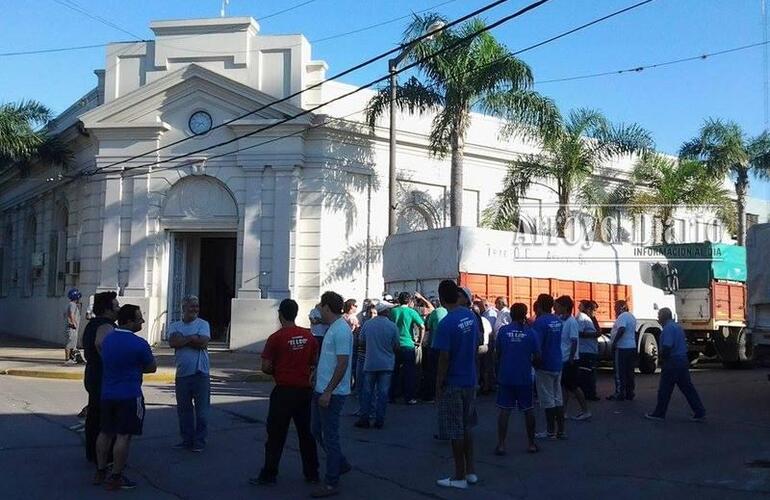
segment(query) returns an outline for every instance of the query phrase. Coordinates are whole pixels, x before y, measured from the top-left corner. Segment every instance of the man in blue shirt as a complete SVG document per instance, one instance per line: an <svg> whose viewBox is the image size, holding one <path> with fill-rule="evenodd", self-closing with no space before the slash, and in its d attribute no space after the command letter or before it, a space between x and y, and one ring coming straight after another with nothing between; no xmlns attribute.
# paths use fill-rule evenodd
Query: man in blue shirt
<svg viewBox="0 0 770 500"><path fill-rule="evenodd" d="M566 438L564 430L564 413L561 380L563 359L561 346L562 322L552 311L554 303L553 297L547 294L540 294L534 305L537 317L532 326L539 345L543 361L537 366L536 375L537 390L541 405L545 410L547 429L546 436L552 439Z"/></svg>
<svg viewBox="0 0 770 500"><path fill-rule="evenodd" d="M498 443L495 451L496 455L506 455L505 443L511 410L517 408L524 413L529 446L527 452L534 453L538 451L535 441L535 419L533 407L533 390L532 367L533 359L539 359L539 347L534 334L527 324L527 305L520 303L514 303L511 309L512 322L500 328L496 340L496 352L498 365L497 378L499 383L497 399L497 405L499 409L498 424Z"/></svg>
<svg viewBox="0 0 770 500"><path fill-rule="evenodd" d="M674 321L671 309L663 308L658 311L658 319L663 328L660 336L662 368L658 392L657 406L653 412L645 415L649 419L659 421L664 420L673 390L675 385L678 385L688 402L693 412L693 421L704 421L706 412L700 398L691 380L689 369L689 361L687 355L687 345L684 332L680 325Z"/></svg>
<svg viewBox="0 0 770 500"><path fill-rule="evenodd" d="M174 448L191 450L195 452L203 451L206 443L208 414L210 405L209 357L207 347L211 337L209 323L198 316L200 308L199 299L195 296L186 296L182 302L182 319L171 324L169 328L169 346L175 348L176 371L175 388L180 433L182 440Z"/></svg>
<svg viewBox="0 0 770 500"><path fill-rule="evenodd" d="M146 340L134 334L142 329L144 321L140 307L128 304L121 307L117 315L118 327L105 337L101 345L103 372L101 411L101 431L97 439L97 472L95 484L100 484L106 480L106 488L110 490L135 488L136 484L123 475L128 456L130 440L133 435L141 435L144 415L144 401L141 388L143 373L154 373L157 369L156 361ZM113 442L113 465L111 477L106 478L108 455Z"/></svg>
<svg viewBox="0 0 770 500"><path fill-rule="evenodd" d="M476 359L478 344L479 323L474 313L463 305L470 300L454 281L444 280L439 284L438 291L441 303L449 312L439 324L435 335L434 346L439 352L436 385L436 392L438 396L438 417L439 439L450 439L455 466L455 475L437 481L438 486L463 489L479 481L474 467L472 429L477 424L477 415L475 407L475 394L477 382ZM463 297L462 303L460 297L462 293Z"/></svg>

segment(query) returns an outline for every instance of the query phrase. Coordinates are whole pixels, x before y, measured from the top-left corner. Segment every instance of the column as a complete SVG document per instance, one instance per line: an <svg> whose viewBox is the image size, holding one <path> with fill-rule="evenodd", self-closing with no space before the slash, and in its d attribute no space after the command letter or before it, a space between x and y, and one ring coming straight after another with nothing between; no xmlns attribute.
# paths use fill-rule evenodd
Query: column
<svg viewBox="0 0 770 500"><path fill-rule="evenodd" d="M246 298L257 299L261 298L261 291L259 287L261 246L261 219L262 211L261 202L262 180L262 168L244 167L245 177L245 197L243 203L243 213L242 264L241 283L237 294L238 298Z"/></svg>
<svg viewBox="0 0 770 500"><path fill-rule="evenodd" d="M124 292L124 296L141 297L146 297L146 272L148 237L148 212L149 206L148 179L144 176L137 176L132 179L126 179L125 182L133 182L132 215L130 242L129 273L127 286Z"/></svg>
<svg viewBox="0 0 770 500"><path fill-rule="evenodd" d="M107 177L104 182L104 204L102 210L102 238L100 282L96 292L107 291L115 291L119 289L118 277L120 254L120 222L121 200L121 187L122 179L118 177Z"/></svg>
<svg viewBox="0 0 770 500"><path fill-rule="evenodd" d="M271 286L269 292L270 298L279 299L290 297L291 274L292 242L296 221L295 213L297 206L297 177L298 173L295 166L273 167L275 179L275 207L273 237L273 248Z"/></svg>

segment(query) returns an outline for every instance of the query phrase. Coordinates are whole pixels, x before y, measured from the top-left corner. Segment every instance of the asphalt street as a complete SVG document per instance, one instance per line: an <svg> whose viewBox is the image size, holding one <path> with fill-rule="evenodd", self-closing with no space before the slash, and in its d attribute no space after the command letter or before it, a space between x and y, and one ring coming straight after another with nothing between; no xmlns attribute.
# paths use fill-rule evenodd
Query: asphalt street
<svg viewBox="0 0 770 500"><path fill-rule="evenodd" d="M637 376L638 396L634 402L595 402L593 421L568 423L568 441L542 442L539 455L526 455L522 421L515 415L505 457L494 456L496 413L493 396L480 398L476 446L480 483L466 491L448 491L435 486L435 480L448 474L452 469L448 444L434 440L435 406L428 404L390 406L385 430L355 430L352 416L344 417L341 430L343 450L355 468L341 479L341 499L476 498L480 500L503 498L720 498L757 498L770 495L770 469L750 464L754 460L770 460L770 384L765 369L730 371L714 365L695 371L694 379L709 413L707 423L692 423L683 396L675 392L667 422L654 423L641 418L653 406L658 376ZM137 490L110 493L89 484L94 471L84 460L81 434L71 429L86 398L81 382L0 376L0 485L3 499L86 499L113 496L160 499L249 498L280 499L306 498L311 488L303 483L296 439L291 435L283 459L278 484L272 487L250 486L248 480L262 465L269 384L234 382L213 385L210 445L201 455L170 448L178 441L173 385L145 385L147 412L144 435L134 441L127 475L139 483ZM606 395L612 383L608 371L600 376L600 387ZM351 397L346 413L353 412L355 401Z"/></svg>

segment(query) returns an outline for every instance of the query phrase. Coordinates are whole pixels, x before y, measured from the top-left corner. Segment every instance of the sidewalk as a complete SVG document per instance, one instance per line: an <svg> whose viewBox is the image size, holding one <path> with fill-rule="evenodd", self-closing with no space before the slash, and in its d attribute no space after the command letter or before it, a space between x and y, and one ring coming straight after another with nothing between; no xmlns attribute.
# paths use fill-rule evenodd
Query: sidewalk
<svg viewBox="0 0 770 500"><path fill-rule="evenodd" d="M17 337L0 334L0 375L5 375L72 380L83 380L84 365L63 365L63 347L56 346L33 339ZM211 350L210 354L211 376L213 381L258 382L272 381L272 377L263 374L259 369L261 362L258 354ZM166 347L152 349L158 363L158 372L144 375L144 382L173 383L175 377L174 350Z"/></svg>

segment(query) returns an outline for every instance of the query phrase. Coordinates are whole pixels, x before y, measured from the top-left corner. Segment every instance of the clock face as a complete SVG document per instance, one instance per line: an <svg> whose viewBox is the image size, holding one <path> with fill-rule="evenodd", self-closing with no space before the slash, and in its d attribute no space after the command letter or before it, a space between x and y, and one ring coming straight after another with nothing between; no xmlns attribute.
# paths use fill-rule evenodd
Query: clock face
<svg viewBox="0 0 770 500"><path fill-rule="evenodd" d="M197 111L190 116L188 124L190 129L193 134L198 135L202 135L206 133L211 129L212 125L212 118L207 112L203 111Z"/></svg>

